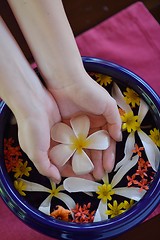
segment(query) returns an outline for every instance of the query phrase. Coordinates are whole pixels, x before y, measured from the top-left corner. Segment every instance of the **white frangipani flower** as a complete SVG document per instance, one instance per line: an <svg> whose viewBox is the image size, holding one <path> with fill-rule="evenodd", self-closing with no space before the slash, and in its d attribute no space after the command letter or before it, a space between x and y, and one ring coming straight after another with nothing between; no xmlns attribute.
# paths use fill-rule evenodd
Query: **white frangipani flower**
<svg viewBox="0 0 160 240"><path fill-rule="evenodd" d="M93 170L94 166L91 160L85 151L87 149L104 150L108 148L110 144L110 138L107 131L103 130L100 130L88 136L90 127L90 121L87 116L83 115L84 116L79 116L71 119L70 121L71 127L66 124L61 122L54 125L51 132L51 136L54 141L60 143L52 148L50 152L50 157L56 166L61 167L72 157L72 167L74 172L79 175L88 173Z"/></svg>
<svg viewBox="0 0 160 240"><path fill-rule="evenodd" d="M56 184L52 181L50 180L51 185L51 189L37 183L28 181L20 178L17 180L20 181L24 184L25 188L24 192L25 191L36 192L44 192L49 193L48 197L41 203L38 209L39 210L44 213L48 215L50 215L50 211L51 203L52 198L55 197L59 199L65 203L69 210L71 210L76 207L74 206L76 205L74 201L70 196L65 193L61 192L65 190L63 186L64 185L61 185L56 188Z"/></svg>
<svg viewBox="0 0 160 240"><path fill-rule="evenodd" d="M148 135L144 132L141 130L140 126L147 113L149 109L149 107L141 98L140 100L140 104L138 114L138 118L139 128L136 130L140 139L142 143L147 157L154 171L158 171L160 155L160 151L156 145ZM117 163L116 167L115 168L115 172L119 168L127 163L131 158L133 154L133 150L135 145L135 131L131 131L129 134L125 144L124 153L125 154L123 159ZM126 102L124 97L120 89L117 84L114 83L113 86L112 91L112 95L113 97L116 101L118 106L122 109L127 113L129 112L133 112L130 106Z"/></svg>
<svg viewBox="0 0 160 240"><path fill-rule="evenodd" d="M113 179L112 179L111 183L109 183L108 174L106 174L102 180L103 180L103 184L90 180L88 180L76 177L70 177L64 180L63 185L65 189L69 192L85 192L83 193L92 192L96 192L98 195L98 199L100 199L100 201L94 217L94 222L100 221L108 219L108 215L106 214L107 208L107 202L112 199L112 195L116 194L122 196L138 201L141 199L146 192L146 190L141 190L140 192L140 188L136 187L115 187L121 180L126 172L130 169L131 166L127 166L129 167L126 167L125 171L121 171L121 169L115 174ZM135 156L135 162L138 161L138 156Z"/></svg>

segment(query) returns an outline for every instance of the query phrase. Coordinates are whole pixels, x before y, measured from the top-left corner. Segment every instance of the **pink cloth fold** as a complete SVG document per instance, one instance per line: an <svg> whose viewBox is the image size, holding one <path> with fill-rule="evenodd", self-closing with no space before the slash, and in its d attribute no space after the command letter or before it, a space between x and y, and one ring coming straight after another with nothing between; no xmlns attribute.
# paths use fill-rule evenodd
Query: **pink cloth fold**
<svg viewBox="0 0 160 240"><path fill-rule="evenodd" d="M82 34L76 38L81 55L97 57L102 58L117 63L133 71L147 81L160 96L160 26L144 6L142 3L138 2L125 9L114 16ZM21 240L49 240L54 239L43 235L35 231L27 226L16 217L5 205L0 198L0 236L1 240L10 240L14 239ZM160 213L160 204L154 212L150 215L148 219Z"/></svg>
<svg viewBox="0 0 160 240"><path fill-rule="evenodd" d="M129 69L141 77L148 82L151 87L160 95L160 25L153 17L146 8L141 2L137 2L108 19L91 29L78 36L76 39L80 52L82 56L89 56L101 58L110 61L114 62L123 66Z"/></svg>

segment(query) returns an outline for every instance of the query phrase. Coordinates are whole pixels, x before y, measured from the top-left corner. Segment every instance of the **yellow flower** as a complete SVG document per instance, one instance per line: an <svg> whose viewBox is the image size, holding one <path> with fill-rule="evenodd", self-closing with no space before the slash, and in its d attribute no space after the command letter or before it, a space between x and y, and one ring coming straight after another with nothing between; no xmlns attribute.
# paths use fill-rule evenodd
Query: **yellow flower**
<svg viewBox="0 0 160 240"><path fill-rule="evenodd" d="M160 147L160 131L158 129L154 128L153 130L150 130L150 135L149 135L153 142L159 147Z"/></svg>
<svg viewBox="0 0 160 240"><path fill-rule="evenodd" d="M27 195L22 191L24 191L26 190L26 185L23 181L19 180L15 180L14 182L14 186L16 190L21 194L19 195L25 196Z"/></svg>
<svg viewBox="0 0 160 240"><path fill-rule="evenodd" d="M124 98L127 104L131 104L132 107L135 107L136 103L139 107L140 103L140 98L138 94L132 89L128 88L126 88L126 92L124 92L125 97Z"/></svg>
<svg viewBox="0 0 160 240"><path fill-rule="evenodd" d="M122 202L118 205L117 201L115 200L114 199L113 204L112 206L109 202L108 204L108 208L109 206L110 210L107 210L106 213L107 215L111 215L111 218L115 217L119 215L125 211L125 210L122 209L124 205L124 203Z"/></svg>
<svg viewBox="0 0 160 240"><path fill-rule="evenodd" d="M127 130L128 132L139 130L137 129L141 126L140 125L137 121L138 120L138 116L134 116L133 112L131 111L126 113L122 116L121 115L122 123L122 128L123 130Z"/></svg>
<svg viewBox="0 0 160 240"><path fill-rule="evenodd" d="M32 169L31 167L27 167L28 162L26 160L24 164L21 162L13 169L13 172L15 172L14 177L17 178L22 177L24 175L28 177L29 175L29 171L33 170Z"/></svg>
<svg viewBox="0 0 160 240"><path fill-rule="evenodd" d="M95 74L97 78L96 80L102 87L102 85L107 86L108 83L109 85L112 81L112 78L109 76L103 74L97 73Z"/></svg>
<svg viewBox="0 0 160 240"><path fill-rule="evenodd" d="M99 196L98 195L98 199L100 199L104 202L102 203L106 203L108 199L109 200L112 200L111 194L112 195L114 194L114 190L112 188L111 184L104 183L103 185L98 186L98 191L96 192Z"/></svg>
<svg viewBox="0 0 160 240"><path fill-rule="evenodd" d="M124 199L123 207L126 211L127 210L133 206L134 202L133 198L132 200L131 198L130 202L129 202L125 200Z"/></svg>

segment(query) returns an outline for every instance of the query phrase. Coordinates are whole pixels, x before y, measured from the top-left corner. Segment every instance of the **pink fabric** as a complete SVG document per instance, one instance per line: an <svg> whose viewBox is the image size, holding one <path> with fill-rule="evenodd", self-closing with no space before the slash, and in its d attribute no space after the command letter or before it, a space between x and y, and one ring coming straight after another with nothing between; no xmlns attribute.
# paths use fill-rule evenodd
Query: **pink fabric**
<svg viewBox="0 0 160 240"><path fill-rule="evenodd" d="M102 58L106 60L112 61L125 67L131 70L137 74L149 83L160 96L160 26L158 23L149 12L141 2L138 2L125 9L109 19L101 23L100 24L77 37L77 42L80 52L82 56L89 56Z"/></svg>
<svg viewBox="0 0 160 240"><path fill-rule="evenodd" d="M155 20L142 3L138 2L107 20L77 37L77 43L80 49L81 55L97 57L112 61L125 67L133 71L147 81L155 90L160 96L160 26ZM18 219L5 205L0 198L0 236L1 240L10 240L14 239L21 240L54 240L52 238L45 236L31 229ZM155 211L150 215L148 219L160 213L160 204Z"/></svg>

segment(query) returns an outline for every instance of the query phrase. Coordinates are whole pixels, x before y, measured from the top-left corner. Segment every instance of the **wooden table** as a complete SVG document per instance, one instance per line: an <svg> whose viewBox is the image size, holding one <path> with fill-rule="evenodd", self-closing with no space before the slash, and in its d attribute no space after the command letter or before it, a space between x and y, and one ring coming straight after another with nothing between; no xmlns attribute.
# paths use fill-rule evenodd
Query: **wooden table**
<svg viewBox="0 0 160 240"><path fill-rule="evenodd" d="M64 5L67 15L75 36L83 32L99 23L105 19L108 18L131 4L137 2L130 0L123 1L103 0L77 0L79 1L71 0L63 0ZM132 229L118 237L115 238L115 240L148 240L152 239L154 240L159 239L160 218L160 214L145 222L140 224L133 229ZM20 46L29 62L33 62L33 57L21 32L11 11L8 5L6 0L0 0L0 10L1 14ZM145 0L141 2L143 2L148 9L158 22L160 22L160 0Z"/></svg>

